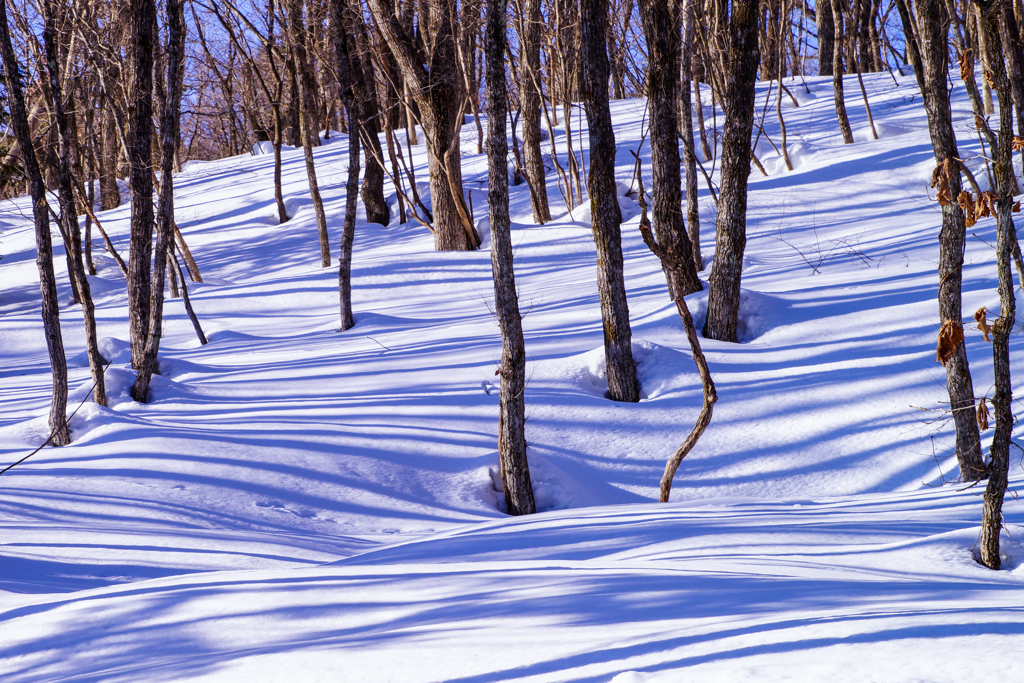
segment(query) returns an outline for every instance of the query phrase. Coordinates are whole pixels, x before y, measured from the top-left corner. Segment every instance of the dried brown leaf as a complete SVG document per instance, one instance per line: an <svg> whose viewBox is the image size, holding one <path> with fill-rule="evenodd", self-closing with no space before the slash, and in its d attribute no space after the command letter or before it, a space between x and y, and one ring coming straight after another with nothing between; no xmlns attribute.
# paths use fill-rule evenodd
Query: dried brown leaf
<svg viewBox="0 0 1024 683"><path fill-rule="evenodd" d="M937 346L937 361L945 365L954 354L956 350L964 339L963 325L955 320L947 320L940 329Z"/></svg>
<svg viewBox="0 0 1024 683"><path fill-rule="evenodd" d="M980 400L977 410L976 416L979 429L983 431L989 429L989 420L990 414L986 404L986 400L983 396Z"/></svg>
<svg viewBox="0 0 1024 683"><path fill-rule="evenodd" d="M987 323L987 316L988 310L986 307L982 307L975 313L974 317L978 324L978 328L983 334L985 341L991 342L990 334L992 330L992 326Z"/></svg>

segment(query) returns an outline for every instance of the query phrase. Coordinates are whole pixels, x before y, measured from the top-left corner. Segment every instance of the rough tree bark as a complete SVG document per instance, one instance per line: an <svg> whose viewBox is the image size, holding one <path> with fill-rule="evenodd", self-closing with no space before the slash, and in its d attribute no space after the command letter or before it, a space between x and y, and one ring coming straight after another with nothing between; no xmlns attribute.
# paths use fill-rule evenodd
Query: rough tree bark
<svg viewBox="0 0 1024 683"><path fill-rule="evenodd" d="M509 515L533 514L536 510L527 457L525 434L525 347L514 277L513 256L508 208L507 143L506 127L507 99L504 57L506 46L506 0L487 0L485 33L486 77L488 108L488 127L487 150L489 165L489 215L492 239L491 258L495 295L495 309L502 335L502 357L498 373L501 377L498 446L503 487Z"/></svg>
<svg viewBox="0 0 1024 683"><path fill-rule="evenodd" d="M51 236L45 185L34 150L20 77L20 71L11 42L5 2L0 2L0 47L9 98L8 107L11 125L21 148L21 158L32 198L37 252L36 261L40 276L43 323L52 371L52 394L49 423L53 437L51 442L59 447L70 443L71 438L66 417L67 393L67 368L59 320L59 304L52 255Z"/></svg>
<svg viewBox="0 0 1024 683"><path fill-rule="evenodd" d="M815 14L818 39L818 76L833 76L833 64L835 44L835 28L832 11L831 0L815 0Z"/></svg>
<svg viewBox="0 0 1024 683"><path fill-rule="evenodd" d="M962 272L966 234L964 212L955 200L963 189L958 165L959 153L954 129L947 85L948 63L946 50L948 25L944 20L945 8L942 0L917 0L915 7L917 23L917 37L922 47L922 92L936 164L943 164L947 159L952 161L954 171L949 174L950 200L942 209L942 225L939 235L939 275L938 298L940 325L962 325ZM963 480L976 480L984 477L984 463L981 451L979 430L974 412L975 398L965 343L961 340L953 354L945 363L946 381L956 433L956 453Z"/></svg>
<svg viewBox="0 0 1024 683"><path fill-rule="evenodd" d="M359 186L360 160L360 138L364 132L360 118L362 103L354 81L362 76L355 71L361 68L356 60L353 37L350 33L353 11L348 5L348 0L330 0L332 35L335 54L335 65L339 89L347 113L349 136L348 178L346 184L346 204L342 235L340 245L339 274L340 328L343 332L355 325L351 297L351 264Z"/></svg>
<svg viewBox="0 0 1024 683"><path fill-rule="evenodd" d="M685 167L686 224L692 251L692 258L696 271L701 271L705 267L700 249L700 221L698 203L698 188L692 111L691 83L692 79L693 35L697 21L694 11L695 0L684 0L682 42L680 68L680 133L683 144L683 159Z"/></svg>
<svg viewBox="0 0 1024 683"><path fill-rule="evenodd" d="M831 0L831 4L835 30L835 35L833 55L833 80L835 109L842 136L845 144L852 144L854 140L845 105L843 81L844 66L843 61L843 14L841 0Z"/></svg>
<svg viewBox="0 0 1024 683"><path fill-rule="evenodd" d="M693 248L683 220L679 145L677 137L679 113L677 109L681 52L681 0L639 0L639 9L648 48L647 86L652 163L653 217L654 233L662 248L671 254L671 258L662 261L663 268L670 267L665 271L671 301L703 289L692 258Z"/></svg>
<svg viewBox="0 0 1024 683"><path fill-rule="evenodd" d="M360 194L365 206L367 221L387 226L391 218L384 192L384 182L383 151L379 138L380 129L378 123L381 113L377 95L375 77L368 47L369 41L365 24L361 12L353 12L352 30L353 66L353 82L360 106L359 112L361 128L361 144L369 148L365 157L365 168Z"/></svg>
<svg viewBox="0 0 1024 683"><path fill-rule="evenodd" d="M593 233L597 252L597 282L602 315L609 396L614 401L639 402L639 387L631 346L631 335L628 306L624 282L620 227L621 217L617 200L615 174L615 141L610 113L608 96L609 66L605 43L608 0L581 0L580 7L582 73L580 87L589 127L590 163L588 178ZM675 126L670 131L675 142Z"/></svg>
<svg viewBox="0 0 1024 683"><path fill-rule="evenodd" d="M149 325L151 286L150 264L152 257L152 235L154 226L152 152L151 143L153 132L152 118L153 68L153 56L158 48L155 0L130 0L129 8L131 31L130 55L131 75L129 90L131 107L127 138L130 173L129 183L132 195L128 283L129 327L133 367L139 369L143 366Z"/></svg>
<svg viewBox="0 0 1024 683"><path fill-rule="evenodd" d="M524 0L517 27L520 45L520 76L519 80L520 118L523 128L523 145L524 171L529 179L533 220L539 224L552 220L547 196L545 171L541 147L541 84L540 37L542 25L541 0Z"/></svg>
<svg viewBox="0 0 1024 683"><path fill-rule="evenodd" d="M723 106L726 112L722 143L722 168L716 227L716 255L709 282L708 309L703 331L704 337L736 343L745 234L748 178L750 172L754 93L758 63L760 59L757 25L758 0L733 0L728 25L728 46Z"/></svg>
<svg viewBox="0 0 1024 683"><path fill-rule="evenodd" d="M1003 520L1001 510L1007 486L1009 455L1013 425L1009 338L1015 323L1015 299L1012 275L1012 252L1017 240L1011 214L1015 181L1012 160L1013 125L1012 88L1007 75L999 38L1000 1L996 0L971 0L979 9L979 31L984 35L988 53L989 75L997 94L999 106L998 144L993 151L993 167L996 184L996 207L997 229L996 257L1000 303L1000 316L993 325L992 342L994 373L994 391L992 401L995 423L988 466L988 480L984 496L980 549L982 563L993 570L1001 567L999 538Z"/></svg>
<svg viewBox="0 0 1024 683"><path fill-rule="evenodd" d="M318 183L313 155L313 141L319 139L319 130L310 130L309 123L313 118L315 85L310 68L306 45L306 31L303 16L303 0L287 0L287 4L289 46L291 50L291 60L294 70L294 81L297 85L299 114L298 119L311 198L316 216L322 268L330 267L331 261L329 237L325 213Z"/></svg>
<svg viewBox="0 0 1024 683"><path fill-rule="evenodd" d="M131 391L132 398L139 402L146 402L152 374L158 373L158 354L162 333L165 276L168 264L168 251L174 240L173 168L180 134L180 109L183 86L186 30L182 0L165 0L167 37L166 46L166 91L160 123L161 153L161 179L159 192L149 320L143 362Z"/></svg>
<svg viewBox="0 0 1024 683"><path fill-rule="evenodd" d="M97 334L94 303L91 296L91 289L82 255L81 233L78 222L73 190L72 158L74 154L71 131L66 111L60 73L60 62L56 41L56 26L50 0L43 0L44 24L43 38L50 94L52 99L53 115L57 125L59 140L58 158L59 174L58 196L66 250L72 270L69 275L76 286L83 312L87 353L94 384L94 399L97 404L106 406L104 374L104 360L99 350Z"/></svg>

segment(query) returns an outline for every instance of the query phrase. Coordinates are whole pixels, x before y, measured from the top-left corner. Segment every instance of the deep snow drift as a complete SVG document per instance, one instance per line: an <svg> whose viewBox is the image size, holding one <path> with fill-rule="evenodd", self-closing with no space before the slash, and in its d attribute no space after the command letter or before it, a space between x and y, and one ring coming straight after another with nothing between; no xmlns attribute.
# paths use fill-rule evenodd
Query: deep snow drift
<svg viewBox="0 0 1024 683"><path fill-rule="evenodd" d="M84 403L72 421L73 445L46 449L0 479L0 673L5 681L82 680L610 681L749 680L961 680L970 675L1021 676L1024 508L1014 496L1024 470L1012 459L1004 571L988 572L971 558L981 514L980 489L957 486L942 367L935 362L938 210L927 189L934 162L915 79L881 74L866 78L880 139L872 140L857 87L847 92L858 143L844 147L834 119L830 78L788 83L802 105L783 102L795 170L784 170L772 105L756 150L769 175L752 171L741 344L702 342L721 397L710 428L676 474L671 505L654 504L664 462L692 426L701 404L700 382L657 261L640 241L635 200L623 193L626 280L644 400L631 406L605 400L594 250L586 205L567 212L552 172L548 188L555 221L532 225L526 186L512 187L513 237L528 353L527 424L532 478L543 514L508 520L495 478L500 335L492 315L489 253L434 253L430 233L415 222L357 226L353 275L356 328L338 333L336 271L321 270L301 151L285 151L285 189L292 221L277 225L269 154L192 164L176 178L177 218L207 281L189 288L211 344L199 347L180 300L169 300L160 367L148 405L130 400L125 285L112 259L97 247L98 276L91 279L106 357L110 408ZM14 462L45 440L50 378L40 318L31 221L25 199L0 205L0 462ZM973 227L964 268L964 320L983 305L997 311L993 218ZM638 146L651 189L644 100L614 102L620 183L628 190ZM340 236L347 162L345 137L334 136L315 153L334 241ZM58 252L64 338L71 364L73 411L90 387L81 324ZM463 173L478 223L486 227L487 165L471 124L463 130ZM968 325L968 349L977 395L992 395L991 347ZM958 83L954 101L964 157L978 154L969 107ZM701 177L702 248L711 267L714 205ZM105 227L126 255L128 207L101 214ZM1010 357L1015 379L1024 373L1019 334ZM707 292L688 299L700 325ZM418 147L417 179L426 179L424 148ZM564 165L564 127L555 138Z"/></svg>

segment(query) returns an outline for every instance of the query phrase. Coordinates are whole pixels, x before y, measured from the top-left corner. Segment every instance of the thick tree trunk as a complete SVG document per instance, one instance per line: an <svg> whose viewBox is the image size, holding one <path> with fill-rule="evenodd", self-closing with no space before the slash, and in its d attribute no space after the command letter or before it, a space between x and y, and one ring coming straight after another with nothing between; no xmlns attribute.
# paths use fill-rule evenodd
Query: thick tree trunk
<svg viewBox="0 0 1024 683"><path fill-rule="evenodd" d="M158 373L158 354L162 333L165 276L168 264L168 251L174 240L173 168L180 132L180 107L182 96L185 53L185 24L182 0L165 0L167 33L166 56L166 93L161 114L160 134L161 140L161 180L159 193L149 322L143 362L131 392L133 399L139 402L146 402L152 374Z"/></svg>
<svg viewBox="0 0 1024 683"><path fill-rule="evenodd" d="M152 135L153 56L158 48L155 0L130 0L131 44L130 48L132 77L129 88L132 109L128 133L128 154L130 166L130 186L132 196L128 285L129 315L129 329L133 367L140 369L143 365L149 325L151 288L152 233L154 228L152 151L151 147Z"/></svg>
<svg viewBox="0 0 1024 683"><path fill-rule="evenodd" d="M937 165L951 160L953 171L949 175L951 201L942 207L942 225L939 236L939 272L938 301L941 328L948 323L962 326L963 317L961 291L966 228L963 211L956 201L962 189L959 167L956 161L960 158L954 130L947 86L948 66L946 55L947 31L942 0L917 0L915 9L918 23L917 35L923 49L922 78L925 87L922 91L932 144ZM985 476L978 425L974 415L975 397L965 344L961 341L945 365L947 386L956 433L956 452L962 480L977 480Z"/></svg>
<svg viewBox="0 0 1024 683"><path fill-rule="evenodd" d="M21 72L12 46L5 3L0 1L0 46L9 101L7 105L11 124L21 149L21 158L32 198L37 252L36 261L40 276L43 323L52 371L52 395L49 421L53 445L62 446L70 443L71 438L66 416L68 386L67 368L59 320L59 306L52 255L51 237L45 184L35 155L20 78Z"/></svg>
<svg viewBox="0 0 1024 683"><path fill-rule="evenodd" d="M757 0L733 0L729 27L729 43L726 86L724 97L725 120L722 144L721 184L716 225L716 255L709 282L708 310L703 331L704 337L736 343L745 234L748 178L750 173L754 94L758 64L760 59L757 30Z"/></svg>
<svg viewBox="0 0 1024 683"><path fill-rule="evenodd" d="M700 221L698 203L698 189L691 95L693 36L696 19L694 12L695 0L684 0L680 79L680 133L683 144L683 158L685 169L686 223L692 251L692 260L697 272L705 268L700 248Z"/></svg>
<svg viewBox="0 0 1024 683"><path fill-rule="evenodd" d="M584 71L581 75L581 89L589 127L590 151L590 167L588 179L593 231L598 261L597 284L601 304L609 395L613 401L639 402L639 388L631 346L631 333L626 292L624 283L620 228L621 217L617 201L615 174L615 141L609 107L608 92L609 66L605 43L608 0L580 0L581 54ZM674 124L670 132L674 144L676 132Z"/></svg>
<svg viewBox="0 0 1024 683"><path fill-rule="evenodd" d="M841 0L831 0L835 30L835 37L833 55L833 73L834 99L836 113L841 133L845 144L852 144L854 141L845 105L843 82L844 65L843 60L843 17Z"/></svg>
<svg viewBox="0 0 1024 683"><path fill-rule="evenodd" d="M831 0L816 0L815 6L818 41L818 76L833 76L833 70L835 43L835 27L832 10Z"/></svg>
<svg viewBox="0 0 1024 683"><path fill-rule="evenodd" d="M647 86L652 160L653 212L653 229L659 243L672 257L662 265L672 264L666 274L671 300L702 290L703 286L697 275L692 257L693 249L683 221L679 144L677 139L678 119L677 105L681 48L680 24L681 12L680 0L640 0L639 7L648 49Z"/></svg>
<svg viewBox="0 0 1024 683"><path fill-rule="evenodd" d="M360 193L364 203L368 222L386 225L390 222L391 218L384 193L383 149L380 143L378 119L381 115L376 89L374 72L368 49L369 38L366 34L366 27L360 12L353 12L353 30L354 46L358 48L352 55L353 81L359 103L361 134L360 142L368 148L365 160L364 178Z"/></svg>
<svg viewBox="0 0 1024 683"><path fill-rule="evenodd" d="M507 143L506 131L507 99L504 59L506 44L506 0L488 0L485 32L486 80L488 107L489 215L492 239L491 258L495 295L495 309L502 335L502 358L498 373L501 377L498 444L501 473L508 513L512 515L533 514L536 510L529 469L525 436L525 346L514 276L513 255L508 208Z"/></svg>
<svg viewBox="0 0 1024 683"><path fill-rule="evenodd" d="M520 45L520 65L519 94L521 110L520 120L523 127L523 148L524 170L529 180L533 220L539 224L551 220L546 187L546 176L541 148L541 84L540 37L542 24L540 0L525 0L517 27Z"/></svg>
<svg viewBox="0 0 1024 683"><path fill-rule="evenodd" d="M76 285L83 311L87 353L94 384L94 399L97 404L106 406L104 374L104 361L99 350L96 326L95 311L90 285L82 256L81 232L79 228L73 191L72 158L73 154L72 137L65 106L59 71L60 60L56 43L56 28L50 0L43 0L44 26L43 39L46 59L49 88L52 99L53 114L56 122L60 141L58 152L59 180L58 195L65 238L65 246L72 269L69 275Z"/></svg>

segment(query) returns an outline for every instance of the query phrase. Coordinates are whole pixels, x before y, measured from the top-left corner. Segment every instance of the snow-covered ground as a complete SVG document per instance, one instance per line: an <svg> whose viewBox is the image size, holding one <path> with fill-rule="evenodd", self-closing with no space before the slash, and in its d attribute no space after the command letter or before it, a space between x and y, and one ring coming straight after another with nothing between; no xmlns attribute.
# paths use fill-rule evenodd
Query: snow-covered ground
<svg viewBox="0 0 1024 683"><path fill-rule="evenodd" d="M339 334L336 270L321 270L301 151L285 151L285 192L292 221L277 225L269 154L190 164L176 179L177 218L207 281L189 288L211 344L199 346L180 300L168 301L160 375L145 406L130 400L125 282L99 245L94 291L112 405L81 404L90 387L80 313L71 303L62 252L56 260L72 386L72 446L46 449L0 478L0 676L5 681L267 680L422 681L958 681L977 676L1021 677L1024 630L1024 506L1016 497L1024 470L1014 455L1006 506L1005 571L991 572L974 562L982 489L958 485L942 366L935 362L938 210L927 189L934 163L915 79L884 74L866 78L880 140L873 141L855 82L846 88L857 144L841 144L828 79L787 82L801 107L784 100L792 173L772 146L781 143L772 92L756 150L769 175L751 174L741 344L702 342L721 397L710 427L676 474L671 504L654 504L665 460L691 428L701 404L700 381L658 263L641 242L634 199L622 196L626 282L644 399L630 406L605 400L594 249L585 205L567 213L552 172L548 189L555 221L532 225L526 184L512 188L513 238L529 360L526 398L531 471L541 514L510 520L495 482L500 336L493 316L489 253L435 253L429 232L417 223L357 226L353 280L357 327ZM16 461L46 440L50 377L40 318L31 221L23 201L0 203L0 464ZM993 218L972 227L964 271L964 320L982 306L997 311ZM315 153L337 255L347 166L345 137L335 136ZM620 182L628 188L645 124L645 102L614 102ZM479 222L486 217L487 164L469 124L463 130L463 175ZM992 394L991 348L969 324L968 349L977 395ZM969 106L958 82L954 102L964 157L979 154ZM702 247L709 264L713 255L713 202L701 177ZM128 207L99 216L126 255ZM1021 338L1011 339L1014 378L1024 375ZM700 326L707 293L688 298ZM419 181L427 178L423 145L415 149ZM650 190L649 144L643 143L644 185ZM564 166L564 128L555 131ZM769 91L760 85L759 116Z"/></svg>

